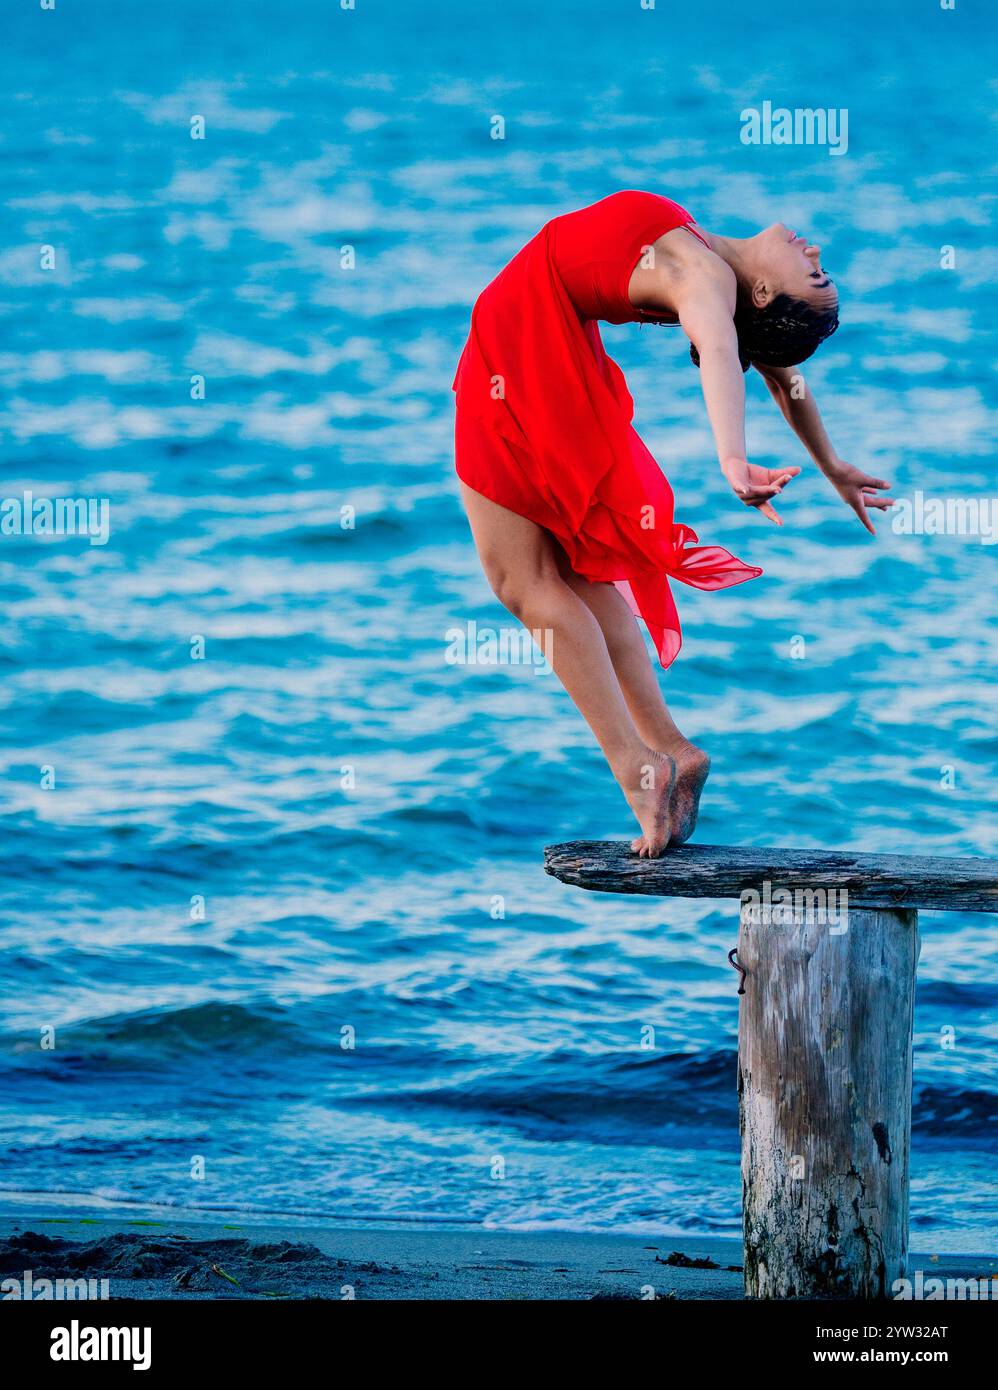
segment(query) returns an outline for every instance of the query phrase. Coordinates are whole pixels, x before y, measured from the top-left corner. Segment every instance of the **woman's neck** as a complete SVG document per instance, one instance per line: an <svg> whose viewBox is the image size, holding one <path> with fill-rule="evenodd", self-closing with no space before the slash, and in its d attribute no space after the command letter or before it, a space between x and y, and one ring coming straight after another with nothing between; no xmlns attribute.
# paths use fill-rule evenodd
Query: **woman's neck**
<svg viewBox="0 0 998 1390"><path fill-rule="evenodd" d="M712 249L731 269L736 277L740 291L745 293L749 291L755 277L754 238L741 238L727 237L716 234L708 234Z"/></svg>

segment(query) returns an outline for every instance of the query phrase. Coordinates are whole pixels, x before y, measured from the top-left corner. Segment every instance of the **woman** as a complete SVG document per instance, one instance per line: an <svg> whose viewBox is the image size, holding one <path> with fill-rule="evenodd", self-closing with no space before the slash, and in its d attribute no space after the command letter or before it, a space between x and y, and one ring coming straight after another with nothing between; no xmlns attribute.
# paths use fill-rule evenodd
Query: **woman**
<svg viewBox="0 0 998 1390"><path fill-rule="evenodd" d="M817 407L794 370L837 326L837 291L820 265L820 248L778 223L747 239L709 233L679 204L656 194L627 190L548 222L478 297L453 385L457 394L456 465L464 504L485 573L499 600L541 640L560 680L590 726L641 828L632 850L653 857L693 833L709 757L681 734L663 700L634 614L645 620L664 668L678 653L682 636L667 577L704 589L725 587L762 574L718 546L700 547L691 528L674 522L672 489L631 425L633 406L623 375L603 349L596 321L678 323L691 340L721 469L740 501L781 525L772 501L801 469L756 467L745 458L743 373L753 364L808 453L872 533L868 510L892 505L879 491L890 486L839 460L825 432Z"/></svg>

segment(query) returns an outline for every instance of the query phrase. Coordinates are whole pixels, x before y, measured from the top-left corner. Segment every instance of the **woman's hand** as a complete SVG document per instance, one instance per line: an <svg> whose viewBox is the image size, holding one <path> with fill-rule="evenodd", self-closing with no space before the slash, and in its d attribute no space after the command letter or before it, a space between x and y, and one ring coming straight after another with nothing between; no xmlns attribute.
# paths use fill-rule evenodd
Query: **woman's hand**
<svg viewBox="0 0 998 1390"><path fill-rule="evenodd" d="M738 497L745 505L756 508L769 519L779 526L784 525L772 505L772 498L779 494L788 481L799 474L801 470L797 465L779 469L769 469L749 463L745 458L731 457L721 461L722 471Z"/></svg>
<svg viewBox="0 0 998 1390"><path fill-rule="evenodd" d="M868 514L868 508L883 510L894 505L894 499L879 495L878 490L888 489L891 485L884 480L872 477L837 457L833 463L822 469L841 497L855 512L864 526L872 534L876 533Z"/></svg>

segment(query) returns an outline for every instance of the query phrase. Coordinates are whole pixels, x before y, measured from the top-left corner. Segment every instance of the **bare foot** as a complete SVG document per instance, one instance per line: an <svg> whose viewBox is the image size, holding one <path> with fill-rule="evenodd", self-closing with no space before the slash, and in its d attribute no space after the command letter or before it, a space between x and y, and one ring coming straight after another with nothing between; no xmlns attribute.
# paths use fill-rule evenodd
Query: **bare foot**
<svg viewBox="0 0 998 1390"><path fill-rule="evenodd" d="M672 832L671 801L676 779L676 763L670 755L648 749L619 773L615 770L618 782L643 832L630 846L640 857L657 857L665 850Z"/></svg>
<svg viewBox="0 0 998 1390"><path fill-rule="evenodd" d="M710 770L710 758L704 751L684 740L684 745L672 750L676 766L676 781L671 804L671 835L668 844L675 846L682 844L690 837L696 825L699 809L700 796Z"/></svg>

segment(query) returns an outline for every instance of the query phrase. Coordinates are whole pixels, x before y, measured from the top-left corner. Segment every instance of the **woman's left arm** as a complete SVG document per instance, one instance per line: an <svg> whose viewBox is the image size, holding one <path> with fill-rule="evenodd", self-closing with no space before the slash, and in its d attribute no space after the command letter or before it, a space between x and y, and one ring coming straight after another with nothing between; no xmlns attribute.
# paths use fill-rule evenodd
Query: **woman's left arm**
<svg viewBox="0 0 998 1390"><path fill-rule="evenodd" d="M842 460L837 454L829 438L816 403L798 367L773 367L753 364L763 377L770 392L788 423L811 457L846 503L854 510L862 523L871 534L875 533L867 508L883 510L893 505L893 499L879 494L891 485L884 480L872 477Z"/></svg>

